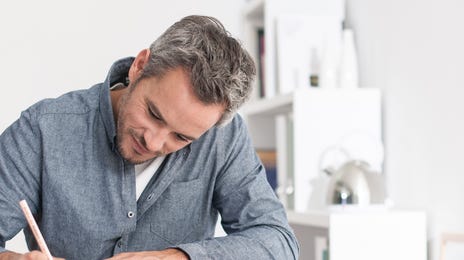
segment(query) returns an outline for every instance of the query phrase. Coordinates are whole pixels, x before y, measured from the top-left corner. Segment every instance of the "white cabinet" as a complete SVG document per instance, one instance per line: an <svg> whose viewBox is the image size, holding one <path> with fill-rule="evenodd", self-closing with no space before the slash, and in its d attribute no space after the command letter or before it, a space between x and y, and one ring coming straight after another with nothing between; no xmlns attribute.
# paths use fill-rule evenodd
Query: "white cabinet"
<svg viewBox="0 0 464 260"><path fill-rule="evenodd" d="M322 255L321 248L317 248L317 241L322 239L326 241L330 260L405 260L427 260L426 221L425 212L415 211L376 209L353 210L349 209L338 211L310 211L303 213L288 212L288 217L300 243L300 259L315 260Z"/></svg>
<svg viewBox="0 0 464 260"><path fill-rule="evenodd" d="M287 89L293 89L284 95L278 92L287 84L284 80L277 84L279 61L277 54L280 50L277 44L277 24L281 17L301 16L312 17L332 17L336 23L340 23L340 34L344 15L344 0L252 0L246 5L243 17L244 33L243 37L245 46L256 60L262 74L255 89L264 93L257 93L249 104L239 110L247 122L256 149L277 150L278 195L288 209L302 212L323 206L325 194L317 189L320 185L316 183L321 174L322 163L327 150L344 145L343 149L348 152L351 159L364 159L381 169L383 155L377 144L381 144L381 97L379 89L367 88L356 88L352 89L336 88L329 89L313 87L300 82L295 86ZM265 53L260 52L259 44L264 45ZM264 30L264 37L259 32ZM338 32L336 27L333 31Z"/></svg>
<svg viewBox="0 0 464 260"><path fill-rule="evenodd" d="M324 203L323 190L317 191L321 169L324 153L328 150L338 146L347 140L351 142L345 150L350 150L350 156L366 160L363 155L382 157L382 153L375 145L381 143L381 95L378 89L366 88L348 89L340 88L326 89L309 86L309 76L306 83L300 81L288 82L292 87L285 86L286 82L278 79L279 60L277 55L281 49L277 44L279 18L295 16L317 17L321 16L334 18L335 22L340 24L340 34L344 17L344 0L291 0L287 1L271 0L255 0L249 2L244 11L243 21L245 46L256 60L262 74L257 83L254 99L240 111L247 121L256 149L277 150L278 195L286 207L297 212L303 212L309 209L320 208ZM363 139L363 145L353 145L353 138ZM382 158L374 158L374 162L381 168ZM260 38L258 31L264 31L264 37ZM278 92L285 88L285 95ZM259 49L265 49L264 54Z"/></svg>

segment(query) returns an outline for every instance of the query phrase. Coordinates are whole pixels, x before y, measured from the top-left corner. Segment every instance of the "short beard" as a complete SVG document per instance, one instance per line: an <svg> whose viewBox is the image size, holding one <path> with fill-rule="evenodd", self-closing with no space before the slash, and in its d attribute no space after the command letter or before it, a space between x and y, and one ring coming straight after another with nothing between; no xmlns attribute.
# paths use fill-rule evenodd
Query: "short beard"
<svg viewBox="0 0 464 260"><path fill-rule="evenodd" d="M138 80L135 81L128 86L129 89L127 93L122 96L118 103L119 110L118 112L116 126L116 140L117 148L122 158L130 163L135 164L140 164L144 162L146 161L144 161L131 159L125 151L122 144L123 143L124 129L124 114L126 105L132 94L133 90L136 86ZM130 131L128 134L132 134Z"/></svg>

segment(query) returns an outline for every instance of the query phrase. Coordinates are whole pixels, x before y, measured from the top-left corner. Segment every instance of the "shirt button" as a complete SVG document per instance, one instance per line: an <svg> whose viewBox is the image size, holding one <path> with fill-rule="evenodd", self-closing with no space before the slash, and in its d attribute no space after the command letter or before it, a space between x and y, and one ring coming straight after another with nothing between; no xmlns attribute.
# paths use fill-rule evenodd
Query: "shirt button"
<svg viewBox="0 0 464 260"><path fill-rule="evenodd" d="M153 197L153 193L151 194L147 197L147 201L151 200Z"/></svg>
<svg viewBox="0 0 464 260"><path fill-rule="evenodd" d="M117 245L120 249L122 246L122 241L118 241Z"/></svg>
<svg viewBox="0 0 464 260"><path fill-rule="evenodd" d="M129 211L127 215L130 219L131 218L135 216L135 213L131 211Z"/></svg>

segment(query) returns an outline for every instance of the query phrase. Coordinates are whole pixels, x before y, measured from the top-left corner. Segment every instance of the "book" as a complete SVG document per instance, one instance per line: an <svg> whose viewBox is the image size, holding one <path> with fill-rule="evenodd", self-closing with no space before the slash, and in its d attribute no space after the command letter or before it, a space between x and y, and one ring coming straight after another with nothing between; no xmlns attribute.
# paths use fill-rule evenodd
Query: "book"
<svg viewBox="0 0 464 260"><path fill-rule="evenodd" d="M264 167L266 172L266 176L269 183L273 190L276 191L277 187L277 176L276 155L276 151L274 150L263 150L259 149L255 152L257 152L258 156L263 164Z"/></svg>
<svg viewBox="0 0 464 260"><path fill-rule="evenodd" d="M261 28L257 30L258 38L258 60L257 64L258 70L258 79L259 93L259 97L262 98L266 96L265 85L265 35L264 30L265 29Z"/></svg>

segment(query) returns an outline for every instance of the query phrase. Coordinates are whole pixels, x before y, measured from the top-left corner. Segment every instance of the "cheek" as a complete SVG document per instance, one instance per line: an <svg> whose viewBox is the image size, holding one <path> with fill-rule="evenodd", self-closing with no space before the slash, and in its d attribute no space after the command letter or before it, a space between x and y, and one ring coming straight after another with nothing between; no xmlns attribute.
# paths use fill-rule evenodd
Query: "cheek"
<svg viewBox="0 0 464 260"><path fill-rule="evenodd" d="M125 126L133 128L139 128L143 125L146 124L147 120L146 106L144 102L140 101L142 99L135 93L130 94L127 98L123 104L122 112L121 116Z"/></svg>
<svg viewBox="0 0 464 260"><path fill-rule="evenodd" d="M124 116L123 121L126 128L128 127L136 129L146 128L149 121L149 120L146 115L144 110L138 108L136 109L127 110L125 114L122 116Z"/></svg>
<svg viewBox="0 0 464 260"><path fill-rule="evenodd" d="M172 153L182 149L182 148L186 147L186 146L191 143L178 142L180 141L170 139L168 143L165 146L165 151L162 151L167 154L169 153Z"/></svg>

